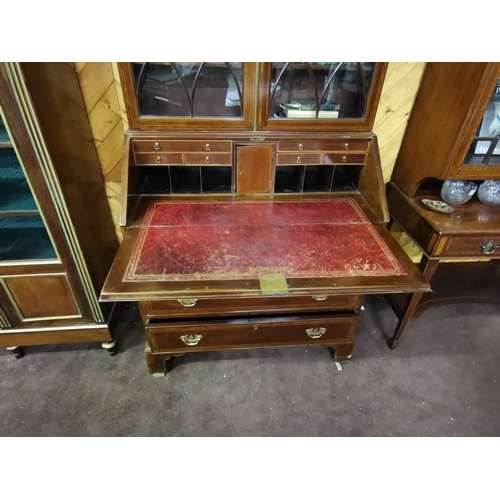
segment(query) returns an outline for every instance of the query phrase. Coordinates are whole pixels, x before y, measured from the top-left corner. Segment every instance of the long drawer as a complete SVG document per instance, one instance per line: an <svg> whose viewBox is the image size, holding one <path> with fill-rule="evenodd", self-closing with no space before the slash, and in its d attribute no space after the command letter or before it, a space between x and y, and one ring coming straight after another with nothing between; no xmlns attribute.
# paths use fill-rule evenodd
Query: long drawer
<svg viewBox="0 0 500 500"><path fill-rule="evenodd" d="M472 235L462 235L442 236L437 243L433 253L435 256L445 257L500 258L500 233L494 234Z"/></svg>
<svg viewBox="0 0 500 500"><path fill-rule="evenodd" d="M211 141L177 140L133 140L132 143L134 152L138 153L151 152L151 153L158 152L203 152L210 153L221 152L232 153L232 141Z"/></svg>
<svg viewBox="0 0 500 500"><path fill-rule="evenodd" d="M340 343L353 342L358 319L357 314L337 316L328 315L307 317L303 316L290 316L278 318L262 318L248 319L175 322L146 326L146 334L149 345L153 353L172 352L205 351L203 350L299 345L334 345Z"/></svg>
<svg viewBox="0 0 500 500"><path fill-rule="evenodd" d="M365 139L335 139L325 140L307 139L305 140L298 139L294 140L280 140L278 143L278 152L316 152L321 151L344 152L366 152L368 148L368 141Z"/></svg>
<svg viewBox="0 0 500 500"><path fill-rule="evenodd" d="M226 315L256 315L266 313L283 313L288 314L311 311L359 311L363 297L362 295L327 295L321 296L287 297L264 297L241 299L192 299L140 302L141 313L144 320L164 318L205 317Z"/></svg>

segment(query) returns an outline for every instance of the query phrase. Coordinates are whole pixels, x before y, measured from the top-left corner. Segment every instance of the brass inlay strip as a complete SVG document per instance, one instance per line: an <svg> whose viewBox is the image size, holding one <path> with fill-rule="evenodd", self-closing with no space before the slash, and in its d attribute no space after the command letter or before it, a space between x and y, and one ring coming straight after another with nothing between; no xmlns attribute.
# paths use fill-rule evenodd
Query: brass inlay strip
<svg viewBox="0 0 500 500"><path fill-rule="evenodd" d="M0 328L8 328L12 327L12 326L9 319L6 314L1 305L0 306Z"/></svg>
<svg viewBox="0 0 500 500"><path fill-rule="evenodd" d="M97 298L94 292L89 272L84 259L71 219L53 163L45 144L29 92L26 86L21 68L19 63L4 63L8 79L10 84L28 135L39 164L57 213L70 252L81 280L83 289L90 306L96 322L103 323L105 320Z"/></svg>

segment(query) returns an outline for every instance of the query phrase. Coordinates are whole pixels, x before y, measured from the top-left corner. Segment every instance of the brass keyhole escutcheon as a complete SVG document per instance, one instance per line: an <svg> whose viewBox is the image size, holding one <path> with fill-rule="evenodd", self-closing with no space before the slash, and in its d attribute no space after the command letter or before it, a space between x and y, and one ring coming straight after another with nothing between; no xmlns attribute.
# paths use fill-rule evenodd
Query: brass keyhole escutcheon
<svg viewBox="0 0 500 500"><path fill-rule="evenodd" d="M296 163L300 164L302 161L300 156L298 156L296 160Z"/></svg>
<svg viewBox="0 0 500 500"><path fill-rule="evenodd" d="M210 163L210 157L208 156L206 156L206 160L205 158L206 163Z"/></svg>
<svg viewBox="0 0 500 500"><path fill-rule="evenodd" d="M312 328L306 329L306 333L307 333L309 337L314 339L319 338L326 332L326 328L322 327L318 327L320 328Z"/></svg>
<svg viewBox="0 0 500 500"><path fill-rule="evenodd" d="M342 156L342 162L345 162L343 163L347 162L347 157L346 156Z"/></svg>
<svg viewBox="0 0 500 500"><path fill-rule="evenodd" d="M211 147L209 143L207 143L205 147L205 148L206 151L210 151L211 149Z"/></svg>
<svg viewBox="0 0 500 500"><path fill-rule="evenodd" d="M157 162L155 163L159 163L158 164L162 162L162 160L160 156L158 156L155 161Z"/></svg>
<svg viewBox="0 0 500 500"><path fill-rule="evenodd" d="M298 150L301 151L303 150L303 144L299 143L298 146Z"/></svg>
<svg viewBox="0 0 500 500"><path fill-rule="evenodd" d="M154 146L155 151L156 150L160 150L160 146L159 143L156 142Z"/></svg>
<svg viewBox="0 0 500 500"><path fill-rule="evenodd" d="M348 143L345 143L344 148L345 150L349 150L350 148Z"/></svg>
<svg viewBox="0 0 500 500"><path fill-rule="evenodd" d="M186 345L190 346L194 346L198 344L203 338L203 336L198 334L196 335L184 335L180 337L180 341L181 339Z"/></svg>

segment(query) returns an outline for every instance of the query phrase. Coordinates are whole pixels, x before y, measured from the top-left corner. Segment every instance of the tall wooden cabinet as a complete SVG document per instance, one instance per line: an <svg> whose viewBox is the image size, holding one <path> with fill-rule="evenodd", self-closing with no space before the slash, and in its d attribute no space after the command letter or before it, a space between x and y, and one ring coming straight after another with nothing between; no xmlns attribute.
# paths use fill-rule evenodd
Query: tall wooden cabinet
<svg viewBox="0 0 500 500"><path fill-rule="evenodd" d="M110 325L113 304L99 304L98 295L117 249L118 243L108 204L75 70L72 63L1 63L0 69L0 346L14 350L18 358L22 356L22 346L41 344L81 342L99 342L111 353L116 352Z"/></svg>
<svg viewBox="0 0 500 500"><path fill-rule="evenodd" d="M371 131L386 69L386 63L303 62L299 63L123 63L119 65L130 127L125 136L122 186L121 223L127 231L101 294L101 301L138 300L146 332L146 360L152 375L163 375L170 357L196 351L294 345L323 345L333 349L336 363L347 362L352 356L360 308L365 294L429 290L428 284L385 227L389 219L376 136Z"/></svg>
<svg viewBox="0 0 500 500"><path fill-rule="evenodd" d="M452 213L437 213L423 206L422 199L441 200L441 188L444 180L471 180L480 185L484 180L500 180L500 63L475 62L471 63L427 63L426 68L403 143L387 191L391 221L396 223L408 234L423 253L420 269L431 283L433 293L423 295L418 293L403 297L390 296L392 303L399 317L399 322L390 345L395 348L409 320L429 306L457 302L500 302L500 274L498 265L500 254L500 207L482 203L476 195L464 205L455 205Z"/></svg>

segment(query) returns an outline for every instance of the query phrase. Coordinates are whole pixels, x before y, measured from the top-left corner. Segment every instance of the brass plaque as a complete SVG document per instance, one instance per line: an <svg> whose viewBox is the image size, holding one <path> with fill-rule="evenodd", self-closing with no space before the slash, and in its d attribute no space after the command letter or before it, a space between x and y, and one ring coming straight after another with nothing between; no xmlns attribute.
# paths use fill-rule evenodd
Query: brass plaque
<svg viewBox="0 0 500 500"><path fill-rule="evenodd" d="M288 286L285 274L263 274L259 276L259 278L261 291L263 295L288 295Z"/></svg>

